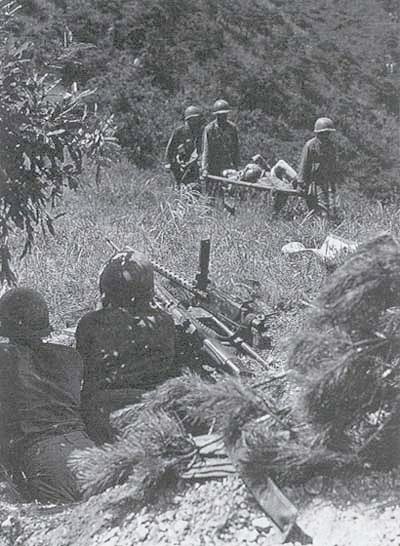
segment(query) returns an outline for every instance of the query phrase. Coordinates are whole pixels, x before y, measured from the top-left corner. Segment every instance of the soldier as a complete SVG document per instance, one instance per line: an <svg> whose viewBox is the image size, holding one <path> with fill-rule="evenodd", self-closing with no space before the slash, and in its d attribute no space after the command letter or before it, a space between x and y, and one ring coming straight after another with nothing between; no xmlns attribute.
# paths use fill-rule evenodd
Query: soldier
<svg viewBox="0 0 400 546"><path fill-rule="evenodd" d="M208 175L222 176L224 169L233 169L237 170L239 165L239 143L237 127L232 122L228 120L228 115L231 109L227 101L220 99L214 103L213 112L216 118L205 127L203 135L203 147L201 167L202 178L205 182L207 194L214 196L217 194L217 184L207 180Z"/></svg>
<svg viewBox="0 0 400 546"><path fill-rule="evenodd" d="M330 118L323 117L318 119L315 123L314 129L315 137L309 140L304 146L300 163L298 179L306 194L306 201L310 210L317 210L321 207L328 216L336 216L336 183L338 175L338 166L335 148L331 137L335 130L333 122Z"/></svg>
<svg viewBox="0 0 400 546"><path fill-rule="evenodd" d="M186 108L184 116L184 124L176 128L173 132L168 143L166 150L166 168L173 173L178 188L183 184L197 183L199 179L199 164L201 153L201 142L203 126L203 116L200 108L192 105Z"/></svg>
<svg viewBox="0 0 400 546"><path fill-rule="evenodd" d="M74 502L80 498L76 477L68 467L67 462L71 451L95 446L86 433L80 410L80 391L83 372L83 364L79 354L73 348L43 341L51 331L47 304L38 292L25 288L17 288L9 291L0 298L0 335L9 338L9 342L0 344L1 365L0 370L0 387L1 421L0 439L3 463L11 467L29 497L44 503L55 503Z"/></svg>
<svg viewBox="0 0 400 546"><path fill-rule="evenodd" d="M102 302L102 309L86 314L79 322L76 333L77 348L84 360L84 381L82 395L82 410L89 434L97 443L112 441L113 436L109 421L110 412L138 401L138 389L148 390L175 374L174 366L175 348L175 328L172 318L166 313L156 307L153 301L154 291L154 274L152 265L141 253L134 251L127 251L116 254L106 265L100 275L100 290Z"/></svg>

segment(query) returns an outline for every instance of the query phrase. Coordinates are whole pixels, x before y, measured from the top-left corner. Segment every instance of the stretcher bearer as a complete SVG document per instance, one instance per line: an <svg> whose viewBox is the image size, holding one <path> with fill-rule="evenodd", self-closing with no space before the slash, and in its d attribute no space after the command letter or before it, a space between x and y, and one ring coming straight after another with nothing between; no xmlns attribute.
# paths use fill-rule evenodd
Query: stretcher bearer
<svg viewBox="0 0 400 546"><path fill-rule="evenodd" d="M314 130L315 136L306 143L303 149L300 163L298 176L300 185L305 189L307 204L310 210L318 210L320 207L330 217L336 215L336 186L338 175L338 164L335 146L332 137L336 130L334 126L333 122L330 118L322 117L315 122Z"/></svg>
<svg viewBox="0 0 400 546"><path fill-rule="evenodd" d="M227 101L220 99L213 104L213 113L216 118L204 128L203 137L203 143L201 167L201 172L202 178L205 182L206 192L210 195L215 196L218 192L218 185L206 179L208 175L222 176L224 170L229 169L233 169L237 170L239 166L240 155L238 131L236 125L227 119L231 108Z"/></svg>
<svg viewBox="0 0 400 546"><path fill-rule="evenodd" d="M297 179L295 181L296 187L299 186L304 192L307 205L310 211L314 211L335 219L337 215L337 203L336 190L337 180L339 176L338 169L338 164L335 145L332 136L335 132L334 124L330 118L322 117L315 122L314 131L315 136L306 143L303 148L301 157ZM280 212L287 202L287 194L280 192L276 192L274 199L274 214L275 216Z"/></svg>
<svg viewBox="0 0 400 546"><path fill-rule="evenodd" d="M194 183L198 184L199 178L199 166L201 154L203 125L204 125L203 113L199 107L192 105L186 108L184 116L184 124L177 127L173 132L167 145L165 158L166 162L166 168L171 170L176 182L178 189L182 183L185 185Z"/></svg>

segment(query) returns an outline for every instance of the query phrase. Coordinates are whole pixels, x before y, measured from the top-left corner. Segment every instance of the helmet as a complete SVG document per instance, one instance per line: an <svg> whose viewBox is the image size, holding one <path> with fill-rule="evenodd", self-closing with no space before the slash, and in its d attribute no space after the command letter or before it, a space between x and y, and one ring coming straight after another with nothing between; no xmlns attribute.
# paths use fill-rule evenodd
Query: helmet
<svg viewBox="0 0 400 546"><path fill-rule="evenodd" d="M229 103L226 100L220 99L216 101L215 102L213 106L213 112L214 114L218 114L229 113L231 110Z"/></svg>
<svg viewBox="0 0 400 546"><path fill-rule="evenodd" d="M48 307L45 300L37 291L27 288L14 288L5 293L0 299L0 336L15 338L44 337L49 335L52 330L49 321L49 314Z"/></svg>
<svg viewBox="0 0 400 546"><path fill-rule="evenodd" d="M333 132L337 130L334 127L333 121L329 118L325 117L323 117L318 119L315 123L314 130L315 133L328 132Z"/></svg>
<svg viewBox="0 0 400 546"><path fill-rule="evenodd" d="M241 177L242 182L243 181L250 182L255 182L262 176L262 172L263 172L260 166L254 163L249 163L245 168Z"/></svg>
<svg viewBox="0 0 400 546"><path fill-rule="evenodd" d="M192 106L187 107L185 111L184 116L185 121L191 118L196 117L200 117L202 114L202 112L200 108L196 106L190 105Z"/></svg>
<svg viewBox="0 0 400 546"><path fill-rule="evenodd" d="M135 251L124 251L113 256L100 273L99 286L103 301L114 305L123 307L137 299L149 301L153 298L154 292L154 274L153 267L142 253Z"/></svg>

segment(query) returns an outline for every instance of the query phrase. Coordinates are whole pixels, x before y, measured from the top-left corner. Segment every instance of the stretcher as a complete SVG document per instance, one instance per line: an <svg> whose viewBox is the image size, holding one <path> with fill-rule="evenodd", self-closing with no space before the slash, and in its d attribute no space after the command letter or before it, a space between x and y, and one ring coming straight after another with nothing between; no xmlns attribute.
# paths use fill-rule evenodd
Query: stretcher
<svg viewBox="0 0 400 546"><path fill-rule="evenodd" d="M208 180L219 184L223 186L229 186L261 191L272 192L278 191L287 194L301 197L305 194L291 185L270 174L266 174L256 182L252 183L243 181L238 178L229 178L213 175L207 175Z"/></svg>

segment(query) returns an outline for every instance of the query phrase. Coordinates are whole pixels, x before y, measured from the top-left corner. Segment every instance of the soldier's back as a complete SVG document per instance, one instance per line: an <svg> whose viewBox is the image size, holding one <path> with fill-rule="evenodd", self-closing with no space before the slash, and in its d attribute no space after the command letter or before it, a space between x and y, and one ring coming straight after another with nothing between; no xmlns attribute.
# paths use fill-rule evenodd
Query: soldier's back
<svg viewBox="0 0 400 546"><path fill-rule="evenodd" d="M105 389L113 388L117 389L129 387L136 388L150 388L170 376L174 365L175 347L175 328L172 318L166 313L158 309L150 307L144 312L133 313L123 308L107 308L92 312L84 316L79 323L76 334L77 340L77 348L91 372L98 375L100 388Z"/></svg>

